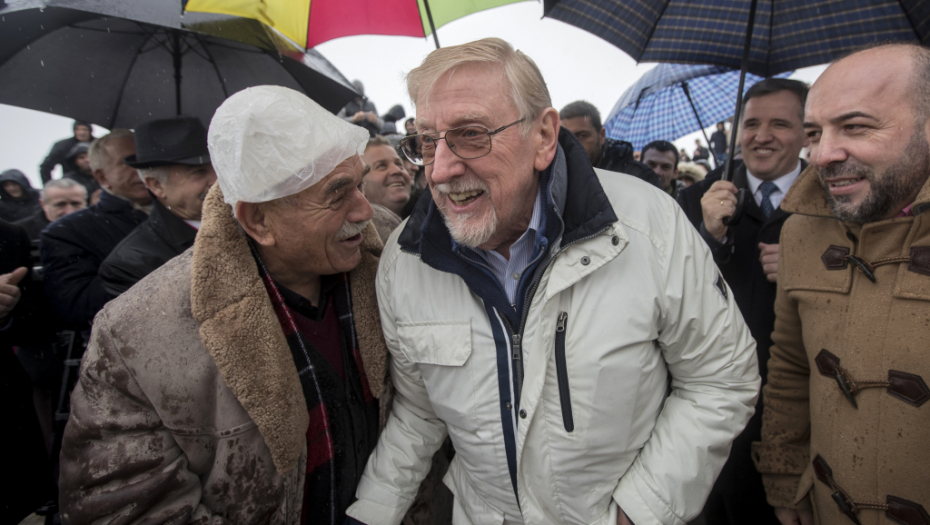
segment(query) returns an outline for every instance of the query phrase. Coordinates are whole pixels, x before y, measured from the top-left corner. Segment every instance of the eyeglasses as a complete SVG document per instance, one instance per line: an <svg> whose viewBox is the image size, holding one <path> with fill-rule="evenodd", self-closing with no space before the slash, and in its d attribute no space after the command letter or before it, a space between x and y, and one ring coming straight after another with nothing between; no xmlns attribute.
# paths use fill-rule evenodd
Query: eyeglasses
<svg viewBox="0 0 930 525"><path fill-rule="evenodd" d="M421 134L407 136L400 141L400 148L412 163L419 166L426 166L434 163L437 145L440 140L445 140L449 148L454 154L463 159L474 159L488 155L491 151L491 136L499 133L514 125L522 122L526 119L522 118L516 121L496 129L492 131L481 125L474 124L446 130L443 136L436 134Z"/></svg>

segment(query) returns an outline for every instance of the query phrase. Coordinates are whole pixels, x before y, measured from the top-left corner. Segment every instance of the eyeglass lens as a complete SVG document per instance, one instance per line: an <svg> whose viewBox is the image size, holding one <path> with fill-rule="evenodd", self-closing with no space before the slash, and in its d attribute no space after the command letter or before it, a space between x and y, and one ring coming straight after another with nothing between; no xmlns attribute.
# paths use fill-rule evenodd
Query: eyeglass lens
<svg viewBox="0 0 930 525"><path fill-rule="evenodd" d="M444 137L440 137L428 135L418 135L405 138L401 144L404 152L414 164L429 165L435 160L435 153L439 141L445 139L449 148L457 155L462 158L469 159L481 157L489 153L491 144L489 130L479 126L467 126L446 131Z"/></svg>

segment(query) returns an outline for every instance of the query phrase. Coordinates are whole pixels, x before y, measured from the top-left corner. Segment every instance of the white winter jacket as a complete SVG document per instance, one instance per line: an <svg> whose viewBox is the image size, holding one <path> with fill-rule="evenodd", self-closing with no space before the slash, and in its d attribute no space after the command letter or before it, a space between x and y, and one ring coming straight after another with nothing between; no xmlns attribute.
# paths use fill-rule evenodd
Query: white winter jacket
<svg viewBox="0 0 930 525"><path fill-rule="evenodd" d="M369 525L399 524L429 468L429 459L448 432L457 452L445 480L455 496L454 524L614 524L618 505L636 525L683 524L699 513L735 439L752 414L760 383L752 338L703 241L673 200L657 189L633 177L591 169L577 143L563 138L554 164L541 175L541 186L547 188L549 248L539 266L537 287L529 295L521 337L516 341L493 293L442 237L435 205L424 206L390 237L381 259L377 287L385 338L392 357L391 375L397 391L391 417L365 472L349 515ZM522 390L514 380L515 367L523 368Z"/></svg>

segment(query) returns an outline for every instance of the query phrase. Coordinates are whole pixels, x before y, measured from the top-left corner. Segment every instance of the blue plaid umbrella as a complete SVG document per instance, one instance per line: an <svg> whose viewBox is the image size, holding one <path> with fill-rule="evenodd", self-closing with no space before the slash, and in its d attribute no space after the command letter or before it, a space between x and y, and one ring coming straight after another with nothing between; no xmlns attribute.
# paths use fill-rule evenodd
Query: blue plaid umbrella
<svg viewBox="0 0 930 525"><path fill-rule="evenodd" d="M740 72L717 66L702 66L675 64L660 64L644 75L620 97L604 124L607 136L630 142L637 151L653 140L666 140L671 141L733 116ZM763 78L755 75L748 74L744 91ZM785 78L792 73L788 72L776 76Z"/></svg>
<svg viewBox="0 0 930 525"><path fill-rule="evenodd" d="M732 69L740 69L751 0L544 0L544 14L586 30L613 44L638 61L720 65ZM862 45L885 41L909 41L930 45L930 2L922 0L758 0L747 72L766 77L779 73L828 62Z"/></svg>
<svg viewBox="0 0 930 525"><path fill-rule="evenodd" d="M575 25L612 43L639 61L666 62L690 64L712 64L741 70L740 87L747 72L766 77L786 71L827 62L860 46L882 41L907 41L930 45L930 2L925 0L761 0L544 0L544 15ZM742 89L738 89L729 153L721 180L731 180L733 169L732 159L739 120ZM739 222L749 198L748 190L740 189L735 213L727 222L734 225Z"/></svg>

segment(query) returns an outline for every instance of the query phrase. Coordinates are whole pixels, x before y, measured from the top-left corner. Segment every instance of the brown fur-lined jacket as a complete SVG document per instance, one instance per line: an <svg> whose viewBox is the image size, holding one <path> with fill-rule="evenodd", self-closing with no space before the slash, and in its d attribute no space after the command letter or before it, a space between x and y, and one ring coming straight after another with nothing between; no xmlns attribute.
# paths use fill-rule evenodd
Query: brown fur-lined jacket
<svg viewBox="0 0 930 525"><path fill-rule="evenodd" d="M83 359L79 382L72 396L72 411L61 450L61 509L64 523L296 523L300 520L305 468L308 413L292 356L246 242L216 184L205 202L203 223L194 246L153 273L104 308L96 318L91 343ZM361 264L350 273L352 298L361 355L372 392L379 396L384 421L389 400L385 350L374 289L375 274L382 244L372 224L364 232Z"/></svg>
<svg viewBox="0 0 930 525"><path fill-rule="evenodd" d="M764 398L762 442L754 445L754 456L772 506L812 508L817 524L853 524L841 511L833 495L842 492L858 506L857 518L863 525L925 523L912 505L921 505L930 512L930 388L930 236L930 181L926 182L914 201L913 215L857 225L840 221L832 214L818 180L818 169L812 165L799 176L780 206L793 214L781 230L775 325ZM857 266L857 259L873 274L874 282ZM852 401L841 390L838 371Z"/></svg>

